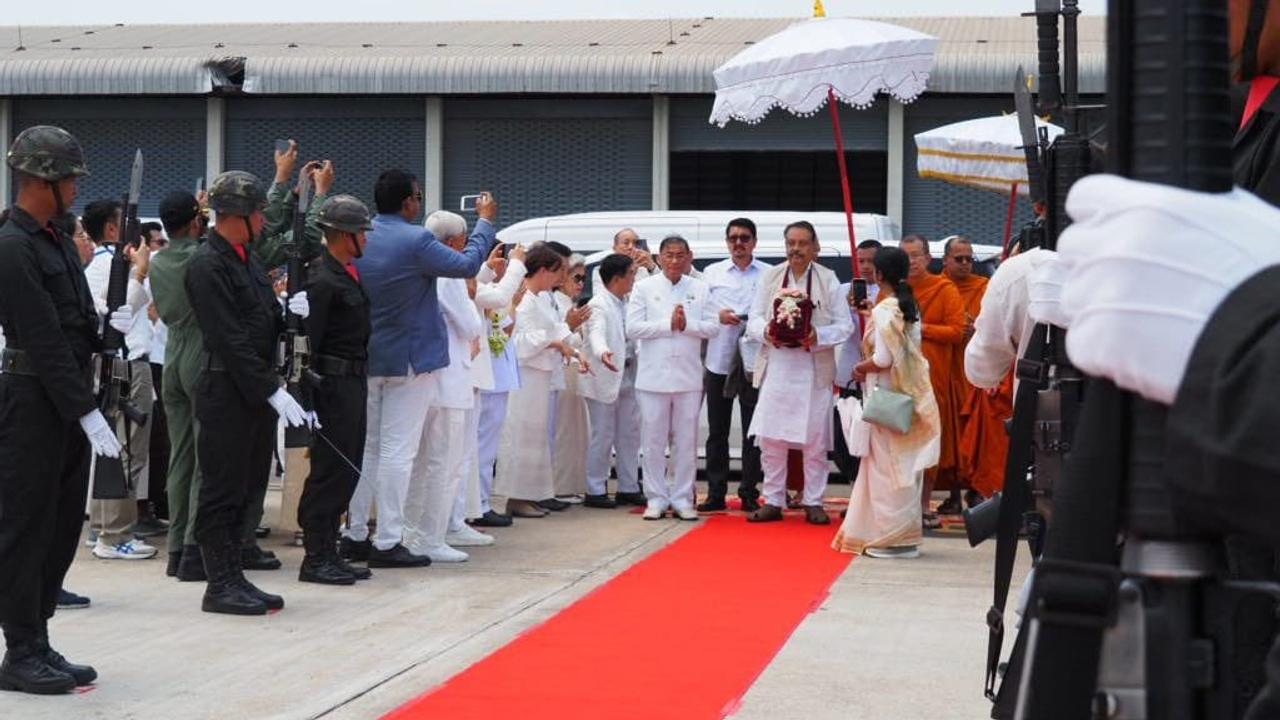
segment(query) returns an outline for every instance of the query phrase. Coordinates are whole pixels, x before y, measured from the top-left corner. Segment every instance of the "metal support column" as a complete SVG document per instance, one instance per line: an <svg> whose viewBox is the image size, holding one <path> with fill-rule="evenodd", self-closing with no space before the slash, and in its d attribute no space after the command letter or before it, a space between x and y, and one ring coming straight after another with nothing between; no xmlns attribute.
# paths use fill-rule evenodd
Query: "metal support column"
<svg viewBox="0 0 1280 720"><path fill-rule="evenodd" d="M906 147L905 143L909 141L905 134L904 105L895 99L890 98L888 111L887 166L887 179L886 200L887 214L901 228L903 223L904 177L906 170L904 166Z"/></svg>
<svg viewBox="0 0 1280 720"><path fill-rule="evenodd" d="M654 95L652 127L653 137L651 187L652 185L652 210L669 210L670 176L670 98L664 95Z"/></svg>
<svg viewBox="0 0 1280 720"><path fill-rule="evenodd" d="M213 179L223 171L224 161L226 114L225 99L217 97L211 97L206 99L206 153L205 176L206 184L212 183Z"/></svg>
<svg viewBox="0 0 1280 720"><path fill-rule="evenodd" d="M444 208L443 188L444 180L443 155L444 136L443 98L438 96L425 97L425 167L421 185L424 207L428 213Z"/></svg>
<svg viewBox="0 0 1280 720"><path fill-rule="evenodd" d="M13 134L12 122L13 102L11 98L0 98L0 157L7 157L10 141ZM6 208L10 201L13 191L11 184L12 174L7 166L0 167L0 209Z"/></svg>

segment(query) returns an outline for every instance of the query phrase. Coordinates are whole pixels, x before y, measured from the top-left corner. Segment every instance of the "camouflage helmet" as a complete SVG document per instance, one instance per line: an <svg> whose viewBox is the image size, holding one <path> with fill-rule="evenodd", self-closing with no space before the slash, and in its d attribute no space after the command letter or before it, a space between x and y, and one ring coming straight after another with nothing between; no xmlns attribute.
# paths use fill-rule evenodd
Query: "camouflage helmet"
<svg viewBox="0 0 1280 720"><path fill-rule="evenodd" d="M372 229L369 210L365 204L354 196L347 194L339 194L326 199L322 205L317 223L323 227L345 232L356 233Z"/></svg>
<svg viewBox="0 0 1280 720"><path fill-rule="evenodd" d="M249 216L255 211L265 208L267 198L261 182L253 174L243 171L229 171L216 176L209 189L208 196L209 207L218 215L241 216Z"/></svg>
<svg viewBox="0 0 1280 720"><path fill-rule="evenodd" d="M70 177L81 177L89 174L81 146L75 137L62 128L46 125L40 125L26 128L15 138L7 154L7 163L15 171L47 181L54 182Z"/></svg>

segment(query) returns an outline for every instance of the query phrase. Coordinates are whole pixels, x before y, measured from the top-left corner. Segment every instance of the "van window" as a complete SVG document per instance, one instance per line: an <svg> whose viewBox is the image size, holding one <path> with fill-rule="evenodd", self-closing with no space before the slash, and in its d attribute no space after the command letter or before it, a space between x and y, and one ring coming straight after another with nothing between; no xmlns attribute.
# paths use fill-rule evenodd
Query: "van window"
<svg viewBox="0 0 1280 720"><path fill-rule="evenodd" d="M733 208L750 208L754 210L819 211L844 211L837 157L834 152L794 151L679 151L671 153L669 207L674 210L721 210ZM846 155L855 210L860 213L886 213L888 155L886 151L847 151Z"/></svg>

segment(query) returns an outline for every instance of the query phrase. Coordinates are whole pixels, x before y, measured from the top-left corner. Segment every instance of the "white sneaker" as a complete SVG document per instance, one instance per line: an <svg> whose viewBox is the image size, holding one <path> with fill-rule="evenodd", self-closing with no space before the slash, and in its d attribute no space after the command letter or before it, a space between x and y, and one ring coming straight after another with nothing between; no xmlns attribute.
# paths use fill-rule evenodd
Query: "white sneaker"
<svg viewBox="0 0 1280 720"><path fill-rule="evenodd" d="M424 549L420 554L430 557L432 563L458 563L465 562L469 559L469 555L446 544L441 545Z"/></svg>
<svg viewBox="0 0 1280 720"><path fill-rule="evenodd" d="M666 502L659 500L650 500L647 504L646 509L642 516L644 520L658 520L663 518L668 508Z"/></svg>
<svg viewBox="0 0 1280 720"><path fill-rule="evenodd" d="M93 549L93 554L97 557L103 559L143 560L153 558L158 552L156 548L137 540L126 541L110 547L99 538Z"/></svg>
<svg viewBox="0 0 1280 720"><path fill-rule="evenodd" d="M446 536L446 543L451 546L460 547L476 547L493 545L496 542L493 536L478 531L469 526L464 524L460 530L453 532L449 532Z"/></svg>
<svg viewBox="0 0 1280 720"><path fill-rule="evenodd" d="M673 507L673 512L681 521L695 521L699 519L698 511L693 506L685 505Z"/></svg>
<svg viewBox="0 0 1280 720"><path fill-rule="evenodd" d="M906 559L917 558L921 555L918 545L911 545L909 546L897 546L885 548L875 548L869 547L864 550L865 554L870 557L882 559Z"/></svg>

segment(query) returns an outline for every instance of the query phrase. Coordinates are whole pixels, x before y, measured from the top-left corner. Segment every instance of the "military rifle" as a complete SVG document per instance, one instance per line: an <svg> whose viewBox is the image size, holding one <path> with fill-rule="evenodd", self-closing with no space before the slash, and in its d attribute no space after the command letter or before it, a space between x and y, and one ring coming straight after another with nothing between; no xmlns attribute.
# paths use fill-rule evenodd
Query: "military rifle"
<svg viewBox="0 0 1280 720"><path fill-rule="evenodd" d="M286 383L286 389L304 409L311 410L309 386L319 382L319 376L310 369L311 348L300 317L288 309L286 300L285 329L279 344L279 371ZM285 247L287 259L286 264L286 287L287 301L291 299L304 289L305 266L299 249L307 228L307 217L311 191L311 178L304 168L299 177L298 201L294 211L291 236ZM309 447L310 442L310 432L306 426L286 427L285 448Z"/></svg>
<svg viewBox="0 0 1280 720"><path fill-rule="evenodd" d="M101 499L122 499L130 496L128 464L131 460L128 451L130 425L141 426L147 422L147 414L142 412L130 399L131 375L123 334L110 325L111 312L126 304L132 263L128 251L140 245L140 226L138 218L138 205L143 167L143 154L138 149L132 166L128 192L124 198L123 222L111 259L106 297L107 312L102 325L102 347L96 381L97 404L109 426L119 432L122 417L124 421L123 444L127 450L123 458L97 457L94 466L93 497Z"/></svg>

